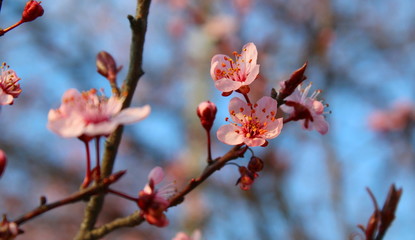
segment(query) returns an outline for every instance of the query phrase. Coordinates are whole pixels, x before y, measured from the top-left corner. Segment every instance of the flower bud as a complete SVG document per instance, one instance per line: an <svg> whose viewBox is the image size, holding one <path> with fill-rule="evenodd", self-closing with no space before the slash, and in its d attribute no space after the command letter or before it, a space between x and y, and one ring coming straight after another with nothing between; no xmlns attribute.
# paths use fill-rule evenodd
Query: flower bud
<svg viewBox="0 0 415 240"><path fill-rule="evenodd" d="M6 155L3 150L0 150L0 177L1 177L4 171L7 164L7 159Z"/></svg>
<svg viewBox="0 0 415 240"><path fill-rule="evenodd" d="M31 0L26 3L26 4L22 14L22 20L23 22L27 22L32 21L39 17L43 15L44 11L43 7L39 4L42 2Z"/></svg>
<svg viewBox="0 0 415 240"><path fill-rule="evenodd" d="M106 78L111 82L109 83L115 83L117 73L121 70L122 66L121 65L118 69L114 59L108 52L102 51L97 54L96 63L97 68L97 72Z"/></svg>
<svg viewBox="0 0 415 240"><path fill-rule="evenodd" d="M215 104L209 101L205 101L201 103L200 103L197 109L197 114L200 119L202 126L208 131L210 131L211 128L215 119L216 113L217 113L217 109Z"/></svg>
<svg viewBox="0 0 415 240"><path fill-rule="evenodd" d="M247 169L246 167L242 166L240 168L239 166L240 177L237 181L236 183L237 185L239 184L241 189L244 190L249 190L251 186L254 182L255 178L259 177L258 176L258 174Z"/></svg>
<svg viewBox="0 0 415 240"><path fill-rule="evenodd" d="M260 172L263 168L264 164L263 162L260 158L253 156L250 160L248 164L248 169L253 172Z"/></svg>

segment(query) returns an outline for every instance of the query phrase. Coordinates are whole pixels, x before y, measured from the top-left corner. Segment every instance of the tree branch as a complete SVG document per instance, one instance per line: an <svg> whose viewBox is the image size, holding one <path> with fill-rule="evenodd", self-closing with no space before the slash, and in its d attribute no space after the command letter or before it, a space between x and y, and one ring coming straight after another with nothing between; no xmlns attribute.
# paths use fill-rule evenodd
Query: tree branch
<svg viewBox="0 0 415 240"><path fill-rule="evenodd" d="M55 208L69 204L74 203L87 198L91 196L105 191L108 187L110 185L115 182L121 177L125 174L125 171L121 171L112 175L107 178L103 179L102 183L77 192L63 199L53 202L49 204L41 203L41 205L36 208L13 221L14 222L19 225L21 225L27 221L32 219L46 212Z"/></svg>
<svg viewBox="0 0 415 240"><path fill-rule="evenodd" d="M170 202L169 208L177 205L183 202L185 196L206 180L210 176L216 171L221 169L227 162L237 158L242 157L248 148L247 147L241 148L241 146L236 146L231 149L223 156L214 160L211 164L207 165L201 175L195 179L194 178L185 186L183 190L179 192L170 198L169 202ZM90 234L83 239L88 240L97 239L105 235L114 230L124 227L133 227L141 224L145 220L141 215L140 211L137 211L132 214L126 217L117 219L113 221L103 225L90 232Z"/></svg>
<svg viewBox="0 0 415 240"><path fill-rule="evenodd" d="M125 97L122 108L124 109L130 106L132 98L138 82L140 78L144 73L142 69L142 65L143 51L145 39L145 35L147 28L147 21L151 0L137 0L136 17L128 16L132 33L132 41L130 49L130 62L128 72L122 88L122 93ZM101 194L91 198L85 211L84 219L80 227L80 229L75 239L80 240L87 238L83 237L89 234L87 233L93 229L99 214L101 211L103 205L105 194ZM113 169L114 162L121 139L124 127L120 126L110 135L105 144L105 150L103 158L102 171L102 176L105 177L110 175Z"/></svg>

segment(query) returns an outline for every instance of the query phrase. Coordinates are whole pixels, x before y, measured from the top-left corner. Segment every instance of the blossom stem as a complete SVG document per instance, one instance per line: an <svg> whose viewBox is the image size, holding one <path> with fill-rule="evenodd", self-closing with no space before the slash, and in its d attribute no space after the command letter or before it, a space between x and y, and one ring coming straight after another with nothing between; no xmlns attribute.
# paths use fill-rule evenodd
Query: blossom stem
<svg viewBox="0 0 415 240"><path fill-rule="evenodd" d="M213 163L211 151L211 139L210 130L206 130L207 136L207 143L208 157L207 162L209 165Z"/></svg>
<svg viewBox="0 0 415 240"><path fill-rule="evenodd" d="M98 143L100 143L99 139L100 141L100 136L99 136L95 138L96 148L96 170L95 168L96 172L96 181L99 182L101 177L100 160L100 144Z"/></svg>
<svg viewBox="0 0 415 240"><path fill-rule="evenodd" d="M290 117L288 118L283 120L283 124L285 124L291 121L295 121L295 118L294 117Z"/></svg>
<svg viewBox="0 0 415 240"><path fill-rule="evenodd" d="M95 185L90 187L86 189L81 190L63 199L50 203L44 203L39 206L31 211L27 213L13 221L14 222L19 225L21 225L26 222L42 214L55 208L77 202L87 198L94 195L101 193L106 188L110 185L117 181L121 177L125 174L125 171L121 171L111 175L103 180L99 185Z"/></svg>
<svg viewBox="0 0 415 240"><path fill-rule="evenodd" d="M21 20L20 20L11 26L7 28L1 30L0 32L0 36L9 31L22 24L23 22L22 18Z"/></svg>
<svg viewBox="0 0 415 240"><path fill-rule="evenodd" d="M108 192L116 195L128 200L130 200L134 202L137 202L138 200L138 198L135 198L124 193L108 188L107 191Z"/></svg>
<svg viewBox="0 0 415 240"><path fill-rule="evenodd" d="M243 95L245 99L248 104L251 104L250 100L247 94L245 93L243 93Z"/></svg>
<svg viewBox="0 0 415 240"><path fill-rule="evenodd" d="M90 154L89 141L85 140L82 142L84 142L86 150L86 175L84 181L82 185L84 188L88 186L90 182L91 174L91 163Z"/></svg>

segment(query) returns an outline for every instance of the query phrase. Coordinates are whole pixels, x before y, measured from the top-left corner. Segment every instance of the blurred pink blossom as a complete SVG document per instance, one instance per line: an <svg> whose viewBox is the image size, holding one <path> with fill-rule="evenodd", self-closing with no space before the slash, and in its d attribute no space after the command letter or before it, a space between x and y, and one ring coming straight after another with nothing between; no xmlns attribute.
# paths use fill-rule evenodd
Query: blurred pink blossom
<svg viewBox="0 0 415 240"><path fill-rule="evenodd" d="M142 120L150 114L150 106L146 105L139 108L130 108L121 110L123 99L113 96L109 98L97 95L97 91L94 89L81 93L75 89L69 89L63 94L61 106L57 109L50 110L48 116L48 124L47 126L50 130L63 137L79 137L84 136L89 137L102 136L106 136L113 132L119 124L128 124Z"/></svg>
<svg viewBox="0 0 415 240"><path fill-rule="evenodd" d="M229 104L229 110L233 123L220 127L217 132L217 136L219 140L226 144L232 145L245 144L250 147L259 146L266 146L267 142L267 139L271 139L277 137L280 133L283 126L283 122L282 118L277 119L275 118L277 111L277 101L265 95L254 105L247 103L236 97L232 99Z"/></svg>
<svg viewBox="0 0 415 240"><path fill-rule="evenodd" d="M205 31L206 35L212 38L216 41L228 36L234 36L237 30L238 25L236 19L230 16L224 15L219 15L208 19L204 26L203 30Z"/></svg>
<svg viewBox="0 0 415 240"><path fill-rule="evenodd" d="M156 189L155 185L159 184L164 178L164 172L162 168L157 166L151 170L148 176L149 181L142 191L139 192L139 197L137 203L141 210L142 210L142 214L146 221L151 224L160 227L168 226L169 222L164 212L168 208L169 204L168 198L174 194L176 190L171 184L166 185L160 189Z"/></svg>
<svg viewBox="0 0 415 240"><path fill-rule="evenodd" d="M19 96L21 92L20 84L17 83L20 79L16 74L14 70L9 69L9 65L8 67L4 62L0 68L1 71L0 76L0 105L9 105L13 104L13 100Z"/></svg>
<svg viewBox="0 0 415 240"><path fill-rule="evenodd" d="M401 101L394 104L391 110L383 110L385 111L378 110L372 113L369 117L369 124L372 129L376 131L380 131L384 132L391 131L398 131L404 129L410 122L415 120L415 108L413 104L409 102L405 102Z"/></svg>
<svg viewBox="0 0 415 240"><path fill-rule="evenodd" d="M320 92L320 90L316 90L310 97L307 96L312 84L311 83L302 90L302 84L298 85L297 89L289 96L285 98L285 103L281 107L282 110L290 115L288 119L294 121L298 120L302 122L304 129L311 130L315 130L322 134L327 134L329 126L324 116L324 109L325 107L322 102L316 99Z"/></svg>
<svg viewBox="0 0 415 240"><path fill-rule="evenodd" d="M193 235L189 236L185 233L181 232L177 233L176 236L171 240L201 240L202 238L202 236L200 230L196 230L191 234Z"/></svg>
<svg viewBox="0 0 415 240"><path fill-rule="evenodd" d="M258 53L255 44L249 43L244 45L241 54L234 52L235 60L226 55L218 54L213 57L211 61L211 68L210 72L211 76L215 83L216 88L221 91L225 93L231 92L237 90L243 86L246 86L252 83L256 78L259 73L259 66L257 63L257 57Z"/></svg>

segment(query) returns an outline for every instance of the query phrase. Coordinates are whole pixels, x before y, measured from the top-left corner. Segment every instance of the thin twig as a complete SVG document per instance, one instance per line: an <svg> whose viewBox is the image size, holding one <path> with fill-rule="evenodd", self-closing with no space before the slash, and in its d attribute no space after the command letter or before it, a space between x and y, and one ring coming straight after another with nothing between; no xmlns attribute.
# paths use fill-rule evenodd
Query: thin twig
<svg viewBox="0 0 415 240"><path fill-rule="evenodd" d="M241 148L241 146L236 146L231 149L223 156L213 161L212 164L206 166L204 170L198 178L193 179L185 186L183 190L179 192L170 198L170 204L169 208L177 205L183 202L185 196L206 180L210 176L216 171L221 169L226 163L234 159L241 157L247 151L248 147ZM96 228L89 233L84 239L87 240L98 239L102 237L110 232L120 228L127 227L133 227L139 225L144 222L144 218L141 215L140 211L137 211L132 214L126 217L120 218Z"/></svg>
<svg viewBox="0 0 415 240"><path fill-rule="evenodd" d="M87 198L98 193L106 191L107 187L118 180L122 176L125 174L125 170L120 172L116 173L107 178L105 178L101 184L92 186L86 189L77 192L63 199L47 204L42 204L36 208L13 221L17 224L20 225L46 212L55 208L69 204L74 203Z"/></svg>

